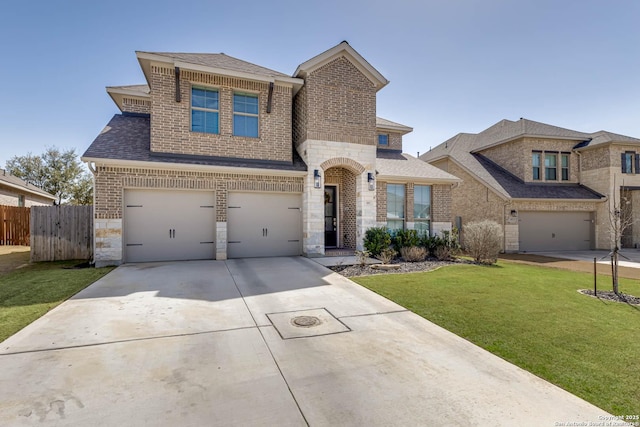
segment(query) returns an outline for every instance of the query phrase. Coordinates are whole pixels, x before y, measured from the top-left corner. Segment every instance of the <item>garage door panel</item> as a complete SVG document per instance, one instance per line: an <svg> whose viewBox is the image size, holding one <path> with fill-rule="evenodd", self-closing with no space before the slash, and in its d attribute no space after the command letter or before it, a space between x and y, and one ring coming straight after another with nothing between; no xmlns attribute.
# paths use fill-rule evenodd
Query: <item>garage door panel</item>
<svg viewBox="0 0 640 427"><path fill-rule="evenodd" d="M300 194L256 193L228 193L228 258L274 256L292 256L301 254L301 238L302 230L301 207L301 198Z"/></svg>
<svg viewBox="0 0 640 427"><path fill-rule="evenodd" d="M125 231L125 258L127 262L211 259L215 258L215 195L211 192L148 190L126 190L125 195L124 227Z"/></svg>
<svg viewBox="0 0 640 427"><path fill-rule="evenodd" d="M593 223L590 212L519 212L519 231L520 251L547 251L570 250L587 250L592 249Z"/></svg>

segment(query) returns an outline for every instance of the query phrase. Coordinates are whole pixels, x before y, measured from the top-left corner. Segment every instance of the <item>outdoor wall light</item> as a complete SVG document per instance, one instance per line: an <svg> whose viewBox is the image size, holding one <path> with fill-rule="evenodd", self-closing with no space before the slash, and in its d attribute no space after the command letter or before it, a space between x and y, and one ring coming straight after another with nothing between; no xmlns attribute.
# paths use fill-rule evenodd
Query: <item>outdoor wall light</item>
<svg viewBox="0 0 640 427"><path fill-rule="evenodd" d="M370 171L367 175L367 177L369 189L371 191L375 190L375 181L374 174L371 172Z"/></svg>
<svg viewBox="0 0 640 427"><path fill-rule="evenodd" d="M318 169L315 169L314 172L314 188L321 188L321 177L320 173Z"/></svg>
<svg viewBox="0 0 640 427"><path fill-rule="evenodd" d="M517 211L515 210L511 210L510 214L511 214L512 217L516 217L517 215Z"/></svg>

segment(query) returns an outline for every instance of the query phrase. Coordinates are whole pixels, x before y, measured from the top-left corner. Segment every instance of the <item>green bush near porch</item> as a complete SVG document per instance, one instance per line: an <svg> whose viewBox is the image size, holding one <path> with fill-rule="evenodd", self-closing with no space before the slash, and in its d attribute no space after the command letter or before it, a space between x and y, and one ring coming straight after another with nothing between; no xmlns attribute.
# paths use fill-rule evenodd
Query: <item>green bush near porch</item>
<svg viewBox="0 0 640 427"><path fill-rule="evenodd" d="M450 266L430 272L399 275L381 275L353 278L356 282L394 301L402 306L513 363L616 415L640 415L640 307L600 300L578 293L577 289L593 289L593 276L588 274L501 261L495 266L462 265ZM640 285L637 281L621 280L621 292L640 296ZM609 290L611 286L610 277L598 277L599 288Z"/></svg>

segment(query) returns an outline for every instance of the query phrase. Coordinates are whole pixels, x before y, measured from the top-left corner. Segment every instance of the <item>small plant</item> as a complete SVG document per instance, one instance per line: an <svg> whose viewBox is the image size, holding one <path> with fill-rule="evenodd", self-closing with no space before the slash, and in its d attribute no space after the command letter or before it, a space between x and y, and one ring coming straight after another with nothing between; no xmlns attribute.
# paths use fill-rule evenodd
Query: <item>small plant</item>
<svg viewBox="0 0 640 427"><path fill-rule="evenodd" d="M355 255L359 266L362 267L366 266L368 258L370 257L370 252L366 250L362 250L364 251L355 251Z"/></svg>
<svg viewBox="0 0 640 427"><path fill-rule="evenodd" d="M425 260L427 255L427 249L423 247L419 246L413 246L409 247L404 247L400 249L400 253L403 259L408 262L421 262Z"/></svg>
<svg viewBox="0 0 640 427"><path fill-rule="evenodd" d="M364 242L364 246L371 256L375 256L376 257L381 254L382 251L388 248L391 244L391 236L389 232L386 228L382 227L374 227L368 229L365 234Z"/></svg>
<svg viewBox="0 0 640 427"><path fill-rule="evenodd" d="M417 231L409 229L405 230L401 229L396 231L392 237L392 244L396 251L401 251L402 248L407 247L412 247L420 245L420 237Z"/></svg>
<svg viewBox="0 0 640 427"><path fill-rule="evenodd" d="M437 259L442 260L450 260L456 255L457 255L460 249L460 245L458 239L458 231L455 227L450 231L446 230L441 232L442 236L437 239L434 253Z"/></svg>
<svg viewBox="0 0 640 427"><path fill-rule="evenodd" d="M389 247L385 248L387 249L382 250L380 254L376 257L384 263L382 264L390 264L393 260L397 254L395 250Z"/></svg>
<svg viewBox="0 0 640 427"><path fill-rule="evenodd" d="M469 254L474 258L475 262L480 263L492 264L497 261L497 257L501 249L503 236L502 230L499 224L493 221L487 220L472 222L464 226L464 232L465 248Z"/></svg>

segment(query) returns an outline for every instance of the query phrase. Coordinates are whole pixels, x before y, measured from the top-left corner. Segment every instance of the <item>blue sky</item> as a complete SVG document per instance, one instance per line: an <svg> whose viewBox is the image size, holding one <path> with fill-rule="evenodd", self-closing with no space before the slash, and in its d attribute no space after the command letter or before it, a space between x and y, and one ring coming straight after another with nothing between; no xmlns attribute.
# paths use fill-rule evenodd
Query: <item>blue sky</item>
<svg viewBox="0 0 640 427"><path fill-rule="evenodd" d="M52 145L82 154L118 109L105 92L105 86L145 83L134 51L220 52L289 74L301 63L345 39L392 83L378 93L378 115L413 127L415 131L405 137L405 151L412 154L425 151L460 132L478 132L503 119L517 120L521 117L586 132L603 129L640 138L640 2L635 0L462 0L434 1L324 0L320 2L280 1L231 2L213 1L48 1L7 1L0 12L0 94L0 167L13 155L39 154Z"/></svg>

